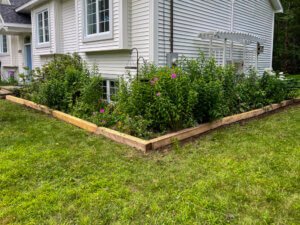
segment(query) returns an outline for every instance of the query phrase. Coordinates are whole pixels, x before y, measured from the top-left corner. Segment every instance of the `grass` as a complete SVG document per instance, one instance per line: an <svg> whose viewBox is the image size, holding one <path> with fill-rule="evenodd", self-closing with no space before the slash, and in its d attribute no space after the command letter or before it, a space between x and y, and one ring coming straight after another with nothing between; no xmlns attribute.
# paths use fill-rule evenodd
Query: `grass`
<svg viewBox="0 0 300 225"><path fill-rule="evenodd" d="M300 80L300 74L296 74L294 75L287 75L288 78L297 79L295 80Z"/></svg>
<svg viewBox="0 0 300 225"><path fill-rule="evenodd" d="M293 107L276 114L242 125L235 125L215 131L183 147L175 146L168 152L143 155L136 150L113 142L98 136L91 135L79 129L29 109L1 100L0 105L0 224L229 224L299 224L300 216L300 107Z"/></svg>

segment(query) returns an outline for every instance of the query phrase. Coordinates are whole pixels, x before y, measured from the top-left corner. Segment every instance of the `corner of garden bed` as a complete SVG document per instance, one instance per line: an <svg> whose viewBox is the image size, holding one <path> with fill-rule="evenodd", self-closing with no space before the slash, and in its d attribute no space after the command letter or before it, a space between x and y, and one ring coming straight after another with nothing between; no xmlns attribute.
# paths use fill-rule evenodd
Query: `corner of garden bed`
<svg viewBox="0 0 300 225"><path fill-rule="evenodd" d="M56 118L63 121L76 126L96 135L101 135L107 138L117 142L128 146L133 147L146 153L152 150L157 150L162 149L170 145L175 141L184 141L200 135L220 127L238 122L249 119L257 117L262 115L290 105L300 103L300 98L289 100L284 101L280 103L269 105L262 108L231 116L225 117L221 119L208 123L202 124L196 127L186 129L173 133L165 135L149 140L145 140L126 134L107 128L103 127L99 127L95 124L89 122L59 111L51 109L46 106L37 104L31 101L30 101L10 95L6 95L6 100L29 107L30 108L43 112Z"/></svg>

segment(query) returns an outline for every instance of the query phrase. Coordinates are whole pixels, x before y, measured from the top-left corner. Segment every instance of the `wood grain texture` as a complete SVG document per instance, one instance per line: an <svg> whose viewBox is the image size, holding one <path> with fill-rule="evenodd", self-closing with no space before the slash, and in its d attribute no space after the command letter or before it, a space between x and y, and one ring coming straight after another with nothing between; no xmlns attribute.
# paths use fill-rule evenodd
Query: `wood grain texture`
<svg viewBox="0 0 300 225"><path fill-rule="evenodd" d="M140 150L145 153L152 150L157 150L162 149L170 145L175 141L183 141L200 135L217 128L259 116L293 104L300 102L300 98L291 100L287 100L277 104L273 104L262 108L239 114L230 116L208 123L202 124L196 127L185 129L178 132L172 133L155 138L148 141L104 127L99 127L95 124L89 122L70 115L56 110L53 110L45 106L37 104L33 102L23 99L9 95L5 97L9 101L23 105L45 113L51 115L56 118L81 128L89 132L93 133L97 135L101 135L107 138L117 142Z"/></svg>

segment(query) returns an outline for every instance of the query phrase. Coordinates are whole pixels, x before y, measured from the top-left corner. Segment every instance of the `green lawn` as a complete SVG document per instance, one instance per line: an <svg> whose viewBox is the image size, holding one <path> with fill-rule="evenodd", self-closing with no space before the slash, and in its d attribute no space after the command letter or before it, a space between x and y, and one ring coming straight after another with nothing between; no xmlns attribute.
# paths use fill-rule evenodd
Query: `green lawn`
<svg viewBox="0 0 300 225"><path fill-rule="evenodd" d="M144 155L134 149L117 144L102 137L91 135L79 129L29 109L1 100L0 105L0 224L152 224L300 224L300 107L293 107L276 114L242 125L235 125L215 131L183 147L173 147L173 151Z"/></svg>
<svg viewBox="0 0 300 225"><path fill-rule="evenodd" d="M300 74L297 74L293 75L289 75L286 77L291 78L298 80L300 80Z"/></svg>

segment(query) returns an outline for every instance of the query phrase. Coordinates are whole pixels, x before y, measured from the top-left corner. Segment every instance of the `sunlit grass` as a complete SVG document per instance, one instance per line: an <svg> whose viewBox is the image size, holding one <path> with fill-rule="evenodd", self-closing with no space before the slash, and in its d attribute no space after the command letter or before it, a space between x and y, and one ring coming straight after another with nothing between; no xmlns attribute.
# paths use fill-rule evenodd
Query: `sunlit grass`
<svg viewBox="0 0 300 225"><path fill-rule="evenodd" d="M297 224L300 220L300 107L293 107L273 115L241 125L235 125L215 131L183 147L174 148L168 152L144 155L134 149L110 141L102 137L91 135L79 129L29 109L4 101L0 101L0 224L224 224L228 223L239 224Z"/></svg>

